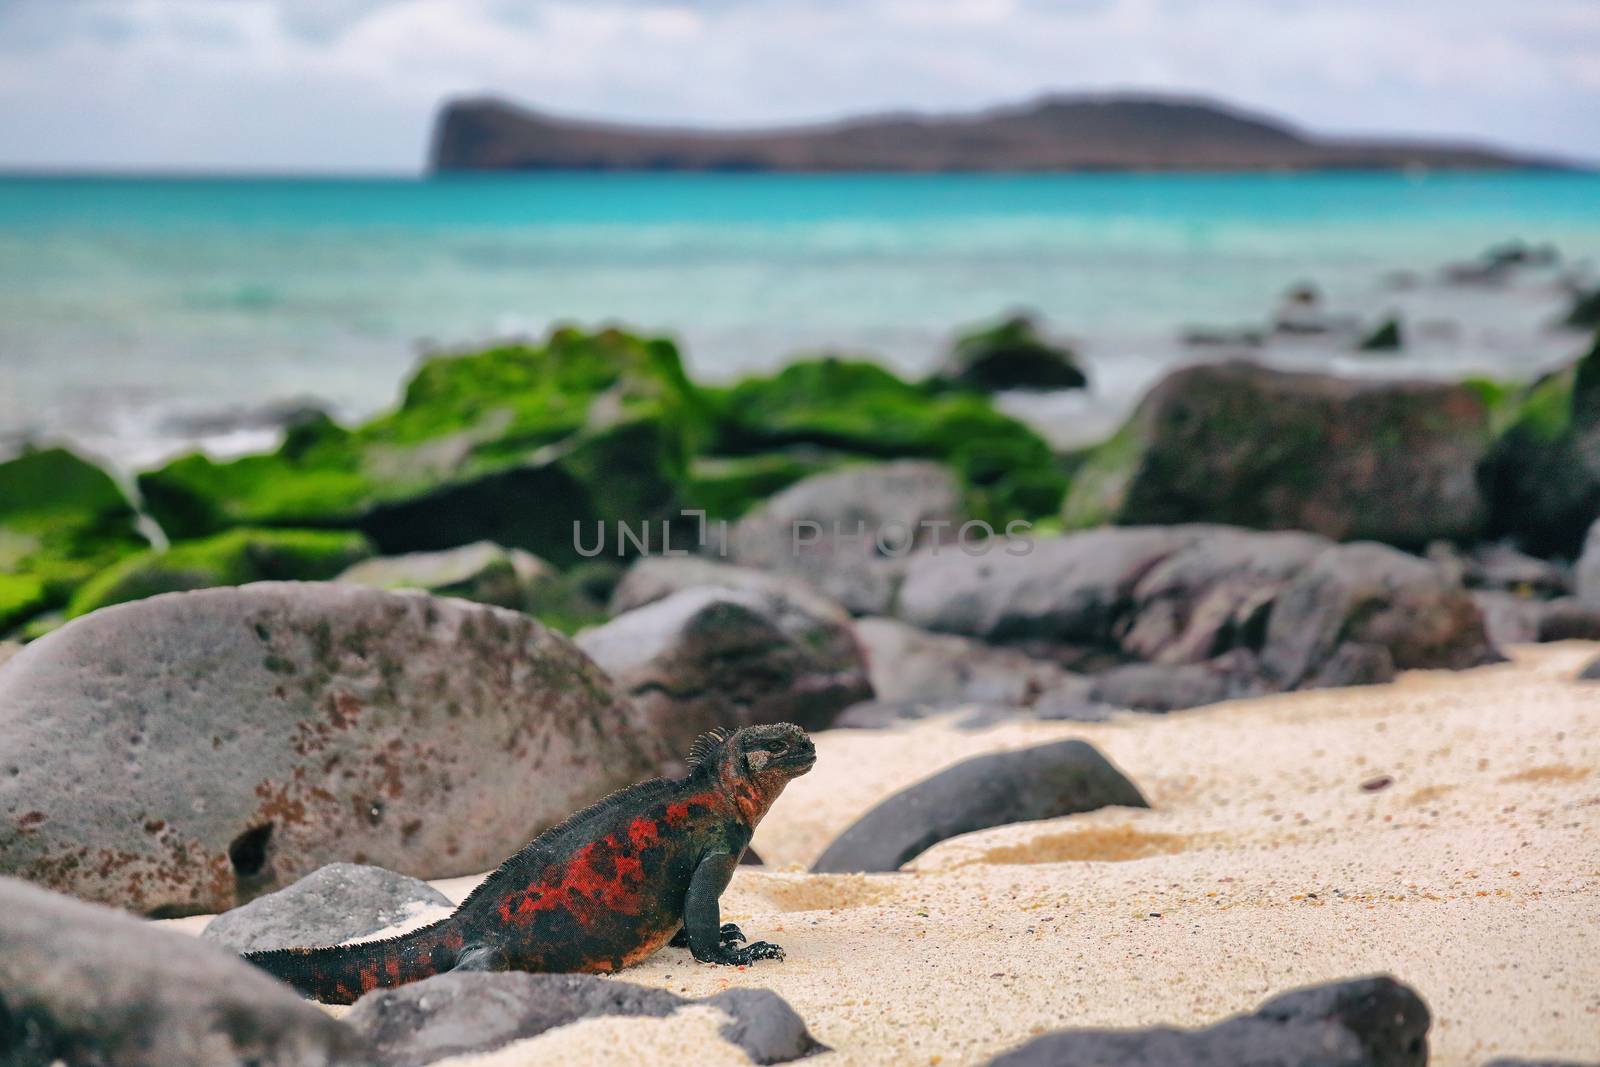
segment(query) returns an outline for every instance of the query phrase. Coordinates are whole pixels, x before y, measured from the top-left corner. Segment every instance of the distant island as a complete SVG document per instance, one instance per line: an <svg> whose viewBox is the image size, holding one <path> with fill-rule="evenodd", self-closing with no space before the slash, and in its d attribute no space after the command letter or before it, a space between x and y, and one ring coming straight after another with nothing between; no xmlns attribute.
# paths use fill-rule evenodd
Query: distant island
<svg viewBox="0 0 1600 1067"><path fill-rule="evenodd" d="M815 125L743 130L637 126L557 117L488 97L447 102L438 119L429 162L435 172L570 170L835 172L842 171L944 172L979 171L1242 171L1348 169L1486 170L1565 167L1563 163L1475 145L1404 140L1334 138L1311 135L1283 122L1199 99L1145 95L1052 95L1019 105L960 115L888 114Z"/></svg>

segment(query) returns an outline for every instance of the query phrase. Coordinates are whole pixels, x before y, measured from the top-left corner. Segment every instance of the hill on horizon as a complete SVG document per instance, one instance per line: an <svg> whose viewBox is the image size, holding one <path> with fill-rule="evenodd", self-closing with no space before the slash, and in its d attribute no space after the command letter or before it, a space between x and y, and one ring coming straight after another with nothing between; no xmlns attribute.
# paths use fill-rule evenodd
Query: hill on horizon
<svg viewBox="0 0 1600 1067"><path fill-rule="evenodd" d="M558 117L492 97L447 101L437 118L429 164L434 172L520 170L733 171L818 172L857 171L1004 171L1037 172L1144 170L1241 171L1343 169L1405 169L1486 170L1566 167L1567 163L1473 144L1404 139L1318 137L1282 121L1198 98L1140 94L1054 95L1017 105L961 114L889 113L815 124L757 129L720 129L635 125Z"/></svg>

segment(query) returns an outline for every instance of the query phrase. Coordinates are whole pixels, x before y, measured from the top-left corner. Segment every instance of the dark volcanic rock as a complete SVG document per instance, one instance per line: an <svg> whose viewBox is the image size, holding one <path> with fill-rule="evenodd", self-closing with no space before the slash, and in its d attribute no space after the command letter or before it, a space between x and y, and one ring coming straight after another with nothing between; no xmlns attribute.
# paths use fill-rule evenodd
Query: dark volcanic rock
<svg viewBox="0 0 1600 1067"><path fill-rule="evenodd" d="M1551 601L1545 604L1540 614L1537 640L1544 642L1566 640L1600 640L1600 604L1593 604L1568 597Z"/></svg>
<svg viewBox="0 0 1600 1067"><path fill-rule="evenodd" d="M335 945L371 936L408 919L427 908L452 906L449 899L425 882L376 867L340 863L327 865L286 887L215 917L200 935L237 954L295 946Z"/></svg>
<svg viewBox="0 0 1600 1067"><path fill-rule="evenodd" d="M9 1067L48 1067L56 1062L123 1067L333 1067L368 1063L362 1040L346 1026L299 999L292 991L221 949L104 908L91 906L12 879L0 879L0 1059Z"/></svg>
<svg viewBox="0 0 1600 1067"><path fill-rule="evenodd" d="M938 842L957 835L1010 823L1052 818L1114 805L1148 807L1139 790L1095 749L1083 741L1072 740L970 758L892 796L866 813L834 840L810 868L816 873L893 871Z"/></svg>
<svg viewBox="0 0 1600 1067"><path fill-rule="evenodd" d="M1597 518L1588 530L1581 555L1576 565L1574 578L1575 592L1579 600L1587 604L1600 605L1600 518Z"/></svg>
<svg viewBox="0 0 1600 1067"><path fill-rule="evenodd" d="M962 492L948 468L929 461L907 460L881 464L856 466L805 479L776 496L739 521L730 534L730 557L737 563L804 579L857 614L887 614L912 549L954 537L962 522Z"/></svg>
<svg viewBox="0 0 1600 1067"><path fill-rule="evenodd" d="M994 647L966 637L928 632L891 618L867 618L857 621L855 631L864 652L875 697L881 702L972 703L1029 706L1047 696L1055 702L1088 700L1089 680L1047 661L1036 659L1016 650Z"/></svg>
<svg viewBox="0 0 1600 1067"><path fill-rule="evenodd" d="M1358 351L1370 353L1399 351L1403 345L1400 321L1396 318L1390 316L1359 341Z"/></svg>
<svg viewBox="0 0 1600 1067"><path fill-rule="evenodd" d="M757 1064L784 1063L821 1049L792 1008L779 996L765 989L735 989L699 1000L688 1000L666 991L585 974L450 973L399 988L376 991L362 998L344 1019L353 1030L370 1040L380 1061L390 1067L419 1067L453 1055L488 1052L583 1019L612 1015L663 1018L690 1004L710 1005L731 1017L721 1031L723 1038L741 1049Z"/></svg>
<svg viewBox="0 0 1600 1067"><path fill-rule="evenodd" d="M653 772L663 755L633 705L618 698L601 671L566 640L524 615L461 601L327 584L267 583L239 588L173 594L101 610L33 643L0 673L0 869L79 896L150 913L220 912L333 861L369 862L421 878L455 875L491 868L540 830L606 793Z"/></svg>
<svg viewBox="0 0 1600 1067"><path fill-rule="evenodd" d="M1135 585L1160 561L1207 534L1204 527L1146 527L1101 529L1029 541L1026 553L1014 553L1012 548L994 544L984 555L973 556L948 545L925 549L913 555L900 591L897 615L918 627L999 642L1033 640L1081 644L1111 644L1115 627L1130 606Z"/></svg>
<svg viewBox="0 0 1600 1067"><path fill-rule="evenodd" d="M1578 291L1573 294L1572 302L1567 313L1563 319L1563 325L1576 329L1592 329L1600 326L1600 285L1592 289Z"/></svg>
<svg viewBox="0 0 1600 1067"><path fill-rule="evenodd" d="M1063 513L1068 526L1217 522L1255 528L1303 530L1341 540L1369 539L1418 548L1434 539L1468 540L1482 529L1488 512L1477 482L1477 470L1491 443L1489 412L1483 398L1469 386L1427 382L1367 381L1273 370L1243 361L1185 368L1172 373L1148 394L1126 426L1092 454L1075 476Z"/></svg>
<svg viewBox="0 0 1600 1067"><path fill-rule="evenodd" d="M1053 343L1043 337L1033 317L1017 315L991 326L969 332L958 338L934 380L987 393L1005 390L1059 390L1084 388L1088 382L1071 349Z"/></svg>
<svg viewBox="0 0 1600 1067"><path fill-rule="evenodd" d="M1375 653L1340 652L1346 644L1383 649L1396 669L1431 668L1463 669L1500 660L1486 635L1483 618L1471 595L1432 563L1377 544L1335 545L1323 551L1276 599L1268 624L1262 659L1268 677L1284 688L1313 687L1319 684L1344 684L1318 677L1330 662L1340 664L1341 674L1373 675Z"/></svg>
<svg viewBox="0 0 1600 1067"><path fill-rule="evenodd" d="M712 588L691 588L620 616L605 625L581 632L576 642L629 693L648 722L651 734L664 740L675 755L685 753L696 736L715 727L791 721L809 730L825 728L841 709L872 696L865 665L844 622L843 636L814 640L794 636L798 629L793 609L775 618L767 600L754 593ZM815 618L812 631L821 631L830 622Z"/></svg>
<svg viewBox="0 0 1600 1067"><path fill-rule="evenodd" d="M1066 1031L1044 1035L991 1061L991 1067L1312 1067L1425 1067L1428 1055L1426 1035L1431 1021L1427 1006L1413 990L1384 975L1297 990L1269 1000L1253 1014L1234 1017L1209 1028L1187 1031L1165 1028L1136 1031Z"/></svg>

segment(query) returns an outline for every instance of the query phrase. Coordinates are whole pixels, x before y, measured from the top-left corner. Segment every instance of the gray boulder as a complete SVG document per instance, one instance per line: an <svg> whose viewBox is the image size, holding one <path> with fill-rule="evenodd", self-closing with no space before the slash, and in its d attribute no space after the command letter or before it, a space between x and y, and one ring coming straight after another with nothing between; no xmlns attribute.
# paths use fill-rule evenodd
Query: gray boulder
<svg viewBox="0 0 1600 1067"><path fill-rule="evenodd" d="M325 866L288 886L215 917L200 935L237 954L299 946L335 945L368 937L405 921L425 908L450 907L452 902L426 882L372 866L338 863Z"/></svg>
<svg viewBox="0 0 1600 1067"><path fill-rule="evenodd" d="M1549 598L1570 594L1573 590L1573 576L1563 565L1526 554L1503 541L1475 547L1463 560L1462 579L1470 588L1513 592L1521 596L1533 598ZM1435 558L1430 545L1429 558Z"/></svg>
<svg viewBox="0 0 1600 1067"><path fill-rule="evenodd" d="M1087 701L1090 683L1082 676L1013 649L999 648L962 636L932 633L891 618L860 619L854 628L866 659L872 688L878 702L985 703L1021 707L1030 706L1047 697L1056 702Z"/></svg>
<svg viewBox="0 0 1600 1067"><path fill-rule="evenodd" d="M1564 640L1600 640L1600 605L1580 600L1574 597L1564 597L1544 603L1539 617L1538 640L1546 642Z"/></svg>
<svg viewBox="0 0 1600 1067"><path fill-rule="evenodd" d="M1589 528L1584 543L1583 548L1575 569L1575 591L1579 600L1587 604L1600 606L1600 517Z"/></svg>
<svg viewBox="0 0 1600 1067"><path fill-rule="evenodd" d="M1434 564L1378 544L1359 543L1328 547L1277 597L1268 620L1261 662L1270 681L1283 688L1302 688L1341 683L1320 674L1346 644L1383 649L1396 669L1433 668L1462 669L1500 660L1486 634L1483 616L1470 594ZM1371 674L1375 654L1356 650L1347 654L1344 662L1365 660L1364 673Z"/></svg>
<svg viewBox="0 0 1600 1067"><path fill-rule="evenodd" d="M550 565L525 550L504 548L491 542L481 541L451 549L375 558L355 564L337 577L336 581L388 590L417 589L439 596L455 597L522 611L538 597L541 587L559 584L559 575Z"/></svg>
<svg viewBox="0 0 1600 1067"><path fill-rule="evenodd" d="M1550 602L1523 597L1512 593L1492 590L1474 590L1471 595L1483 616L1486 633L1491 643L1500 649L1513 644L1538 642L1542 619Z"/></svg>
<svg viewBox="0 0 1600 1067"><path fill-rule="evenodd" d="M811 868L813 872L833 873L893 871L942 840L969 832L1017 822L1054 818L1114 805L1149 807L1139 790L1092 746L1075 739L1025 749L984 755L965 760L886 799L858 819L827 847Z"/></svg>
<svg viewBox="0 0 1600 1067"><path fill-rule="evenodd" d="M1265 691L1388 680L1397 668L1461 668L1497 661L1480 609L1455 575L1438 565L1377 544L1337 545L1317 535L1196 524L1171 527L1111 527L1034 541L1024 555L999 547L982 556L929 548L914 555L898 600L899 617L924 628L1047 650L1098 650L1115 658L1097 670L1096 702L1163 710ZM1152 670L1150 664L1191 670Z"/></svg>
<svg viewBox="0 0 1600 1067"><path fill-rule="evenodd" d="M605 1016L667 1017L688 1004L703 1004L727 1013L731 1021L720 1030L724 1039L742 1049L756 1064L785 1063L821 1049L791 1006L766 989L735 989L700 1000L688 1000L664 990L589 975L463 972L446 974L398 988L375 991L359 1000L344 1021L373 1045L379 1061L390 1067L419 1067L451 1056L485 1053L583 1019Z"/></svg>
<svg viewBox="0 0 1600 1067"><path fill-rule="evenodd" d="M698 557L644 557L628 569L612 593L609 610L614 617L653 604L687 588L713 588L749 594L759 599L765 616L792 639L817 649L826 658L849 664L858 656L857 643L848 610L801 579Z"/></svg>
<svg viewBox="0 0 1600 1067"><path fill-rule="evenodd" d="M985 553L975 556L952 546L928 547L913 555L899 594L897 616L927 630L960 634L993 642L1046 641L1051 643L1113 645L1117 625L1125 616L1136 585L1153 567L1182 548L1197 541L1216 528L1193 526L1105 528L1017 544L995 543Z"/></svg>
<svg viewBox="0 0 1600 1067"><path fill-rule="evenodd" d="M1065 1031L1044 1035L990 1061L990 1067L1242 1067L1425 1067L1428 1057L1426 1036L1431 1020L1427 1006L1415 991L1384 975L1292 991L1266 1002L1254 1014L1238 1016L1208 1028L1188 1031L1165 1028L1124 1031Z"/></svg>
<svg viewBox="0 0 1600 1067"><path fill-rule="evenodd" d="M1589 662L1579 675L1579 679L1587 681L1592 680L1600 681L1600 657Z"/></svg>
<svg viewBox="0 0 1600 1067"><path fill-rule="evenodd" d="M542 829L608 792L652 773L664 755L639 714L573 644L525 615L461 601L330 584L267 583L169 595L113 607L79 619L31 645L0 672L0 770L0 870L89 899L160 915L223 911L337 860L371 863L419 877L454 876L493 867Z"/></svg>
<svg viewBox="0 0 1600 1067"><path fill-rule="evenodd" d="M1164 712L1186 709L1259 694L1268 690L1259 680L1259 669L1255 655L1246 649L1237 649L1214 660L1203 663L1136 663L1114 668L1093 677L1088 699L1099 704L1145 711Z"/></svg>
<svg viewBox="0 0 1600 1067"><path fill-rule="evenodd" d="M10 1067L47 1067L58 1062L128 1067L332 1067L368 1063L362 1039L356 1033L226 951L180 933L163 930L110 909L89 905L16 880L0 878L0 1060Z"/></svg>
<svg viewBox="0 0 1600 1067"><path fill-rule="evenodd" d="M806 478L773 497L740 520L729 533L727 549L732 562L805 579L856 614L888 614L911 550L946 538L953 540L963 520L962 491L952 472L936 462L903 460L887 463L855 466Z"/></svg>
<svg viewBox="0 0 1600 1067"><path fill-rule="evenodd" d="M654 736L663 739L674 753L686 753L695 736L716 727L790 721L811 730L827 727L839 711L872 695L865 664L852 639L809 640L796 636L792 610L775 617L766 598L750 592L701 587L684 590L579 634L576 642L631 695Z"/></svg>
<svg viewBox="0 0 1600 1067"><path fill-rule="evenodd" d="M1132 588L1127 609L1129 621L1119 643L1123 652L1134 659L1161 664L1197 664L1239 647L1260 648L1266 622L1276 596L1331 542L1320 536L1296 532L1259 532L1227 527L1190 527L1199 534L1149 568Z"/></svg>
<svg viewBox="0 0 1600 1067"><path fill-rule="evenodd" d="M389 590L418 590L439 596L455 597L529 613L566 632L605 619L604 604L618 564L606 560L586 561L563 573L541 558L520 548L506 548L486 540L454 548L370 559L348 568L335 581ZM589 587L596 583L607 587L598 596Z"/></svg>

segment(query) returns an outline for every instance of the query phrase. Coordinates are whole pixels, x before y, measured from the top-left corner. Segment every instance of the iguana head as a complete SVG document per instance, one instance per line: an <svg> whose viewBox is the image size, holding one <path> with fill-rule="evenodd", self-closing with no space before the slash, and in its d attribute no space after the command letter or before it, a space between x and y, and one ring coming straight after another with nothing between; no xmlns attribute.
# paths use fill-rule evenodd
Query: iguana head
<svg viewBox="0 0 1600 1067"><path fill-rule="evenodd" d="M697 738L688 757L691 767L710 767L721 784L739 799L742 808L754 805L761 809L759 813L747 812L757 818L778 796L789 781L810 771L816 762L815 747L805 731L794 725L786 723L745 727L736 731L716 730Z"/></svg>

